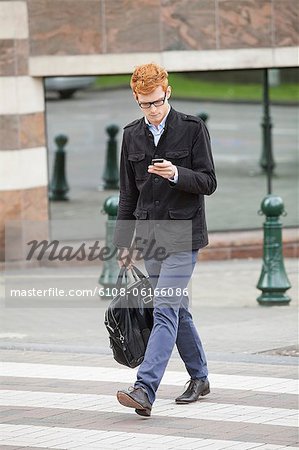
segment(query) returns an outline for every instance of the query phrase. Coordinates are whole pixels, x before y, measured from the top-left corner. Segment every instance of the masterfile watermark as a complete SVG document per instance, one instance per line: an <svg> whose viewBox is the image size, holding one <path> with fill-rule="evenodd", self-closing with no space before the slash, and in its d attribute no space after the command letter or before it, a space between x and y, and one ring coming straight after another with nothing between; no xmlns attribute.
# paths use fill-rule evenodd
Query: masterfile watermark
<svg viewBox="0 0 299 450"><path fill-rule="evenodd" d="M103 299L109 299L121 294L127 282L129 286L137 280L129 270L120 288L116 289L117 279L119 272L118 261L125 262L130 259L147 277L147 262L156 261L157 269L174 252L192 250L192 225L190 221L183 220L175 221L128 221L120 221L121 232L116 239L111 230L91 228L91 220L62 220L45 222L31 221L13 221L6 223L5 234L5 268L4 277L5 295L0 305L9 308L100 308ZM166 298L179 294L173 291L173 284L171 279L166 289L162 290L159 295ZM118 244L119 249L114 245L114 241ZM181 273L172 275L181 277Z"/></svg>
<svg viewBox="0 0 299 450"><path fill-rule="evenodd" d="M35 288L27 289L10 289L10 297L43 297L45 296L50 297L88 297L97 296L99 288L91 289L71 289L67 290L63 289L60 289L56 287L50 287L46 289L39 289Z"/></svg>
<svg viewBox="0 0 299 450"><path fill-rule="evenodd" d="M11 288L9 293L10 297L49 297L94 297L109 293L114 297L118 295L124 296L126 293L126 288L122 287L118 289L115 287L105 288L97 286L93 289L63 289L55 287L51 287L44 289L33 288L29 289L19 289ZM157 288L153 289L153 293L156 297L158 295L162 297L170 297L174 295L179 296L188 296L188 289L174 288L168 288L157 289ZM130 290L133 296L137 296L141 293L142 296L147 296L149 292L145 287L140 290L137 287Z"/></svg>
<svg viewBox="0 0 299 450"><path fill-rule="evenodd" d="M103 262L114 258L121 260L128 256L127 250L122 248L118 249L113 246L100 246L100 241L95 241L92 246L83 242L76 246L66 245L60 246L60 240L54 240L50 241L46 240L39 241L37 240L32 240L26 244L29 246L29 250L26 256L26 260L29 261L34 258L39 261L45 258L51 261L70 261L74 260L81 261L93 261L98 260ZM138 247L146 248L145 252L137 249L134 255L134 261L153 259L157 261L162 261L168 257L166 249L162 246L157 246L155 239L150 240L138 238L136 238ZM129 249L129 256L133 256L133 249Z"/></svg>

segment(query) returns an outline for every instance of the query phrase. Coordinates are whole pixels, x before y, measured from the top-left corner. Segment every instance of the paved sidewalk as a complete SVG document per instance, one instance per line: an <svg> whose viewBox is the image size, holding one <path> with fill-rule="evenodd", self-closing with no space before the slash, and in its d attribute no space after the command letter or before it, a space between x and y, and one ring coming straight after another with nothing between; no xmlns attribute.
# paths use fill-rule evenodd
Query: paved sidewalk
<svg viewBox="0 0 299 450"><path fill-rule="evenodd" d="M269 364L210 362L210 379L212 390L210 395L191 405L175 405L174 398L181 392L188 379L179 359L172 360L160 387L151 418L142 418L129 409L118 404L115 393L118 389L130 385L134 380L135 370L124 368L114 363L110 356L14 351L1 351L0 401L2 421L0 428L0 450L33 449L43 448L52 449L122 449L126 448L143 449L207 449L212 450L229 449L242 450L248 449L273 450L298 448L297 419L297 396L296 367L287 364L280 366Z"/></svg>
<svg viewBox="0 0 299 450"><path fill-rule="evenodd" d="M292 286L288 293L292 300L289 306L273 307L260 307L255 299L261 294L255 287L261 272L261 260L255 259L216 261L199 261L196 266L190 286L192 314L200 332L208 354L215 358L216 352L220 359L234 357L242 360L248 356L296 345L298 329L297 311L298 303L298 259L285 259L286 270ZM31 289L62 289L66 296L49 295L44 297L15 297L8 299L0 310L0 348L16 348L79 351L110 353L106 329L103 324L104 313L109 301L100 299L97 293L101 286L98 282L102 269L100 265L89 266L85 264L72 267L61 264L56 267L29 267L12 270L6 274L6 290L8 296L10 288ZM77 292L77 296L67 296L70 290ZM88 290L96 295L88 296L84 290Z"/></svg>

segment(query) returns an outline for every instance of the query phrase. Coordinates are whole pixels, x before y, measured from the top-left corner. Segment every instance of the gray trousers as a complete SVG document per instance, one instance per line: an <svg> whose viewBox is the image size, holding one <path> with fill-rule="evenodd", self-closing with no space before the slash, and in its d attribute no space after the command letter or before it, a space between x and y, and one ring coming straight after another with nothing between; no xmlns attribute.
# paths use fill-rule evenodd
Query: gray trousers
<svg viewBox="0 0 299 450"><path fill-rule="evenodd" d="M144 388L148 394L149 400L152 404L155 399L157 390L161 381L175 344L189 374L192 379L199 379L207 377L208 373L206 358L201 341L188 308L190 300L186 294L186 288L193 272L197 256L197 251L173 253L163 261L157 261L153 259L144 262L152 285L155 290L154 303L154 325L148 343L144 359L137 373L137 379L134 386Z"/></svg>

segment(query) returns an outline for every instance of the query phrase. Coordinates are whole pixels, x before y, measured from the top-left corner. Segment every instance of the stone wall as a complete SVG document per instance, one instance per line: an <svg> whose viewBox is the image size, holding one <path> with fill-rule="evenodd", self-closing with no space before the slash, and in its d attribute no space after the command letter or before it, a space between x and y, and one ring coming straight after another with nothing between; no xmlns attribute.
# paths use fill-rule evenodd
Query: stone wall
<svg viewBox="0 0 299 450"><path fill-rule="evenodd" d="M131 72L133 66L148 60L155 60L163 64L171 71L227 69L294 66L298 66L298 0L90 0L28 0L28 5L30 40L30 73L37 76L66 74L88 74Z"/></svg>
<svg viewBox="0 0 299 450"><path fill-rule="evenodd" d="M42 77L53 75L65 75L119 73L130 73L135 65L152 60L161 63L170 71L179 71L298 66L298 0L36 0L0 1L0 258L4 255L4 225L9 220L46 220L48 216L47 186L48 182L44 118L44 97Z"/></svg>
<svg viewBox="0 0 299 450"><path fill-rule="evenodd" d="M48 216L47 187L47 156L45 138L44 113L44 96L42 78L33 78L29 73L29 20L26 2L22 1L5 1L0 3L0 258L3 259L4 253L4 234L5 224L10 220L42 220L46 220Z"/></svg>

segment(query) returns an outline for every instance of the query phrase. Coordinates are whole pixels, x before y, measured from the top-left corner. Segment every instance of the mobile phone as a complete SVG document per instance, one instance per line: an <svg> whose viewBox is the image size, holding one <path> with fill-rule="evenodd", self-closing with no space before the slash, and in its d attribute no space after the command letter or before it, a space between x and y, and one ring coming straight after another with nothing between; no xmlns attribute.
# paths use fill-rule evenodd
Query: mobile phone
<svg viewBox="0 0 299 450"><path fill-rule="evenodd" d="M154 158L153 160L152 158L151 164L159 163L163 163L164 161L164 159L162 158Z"/></svg>

